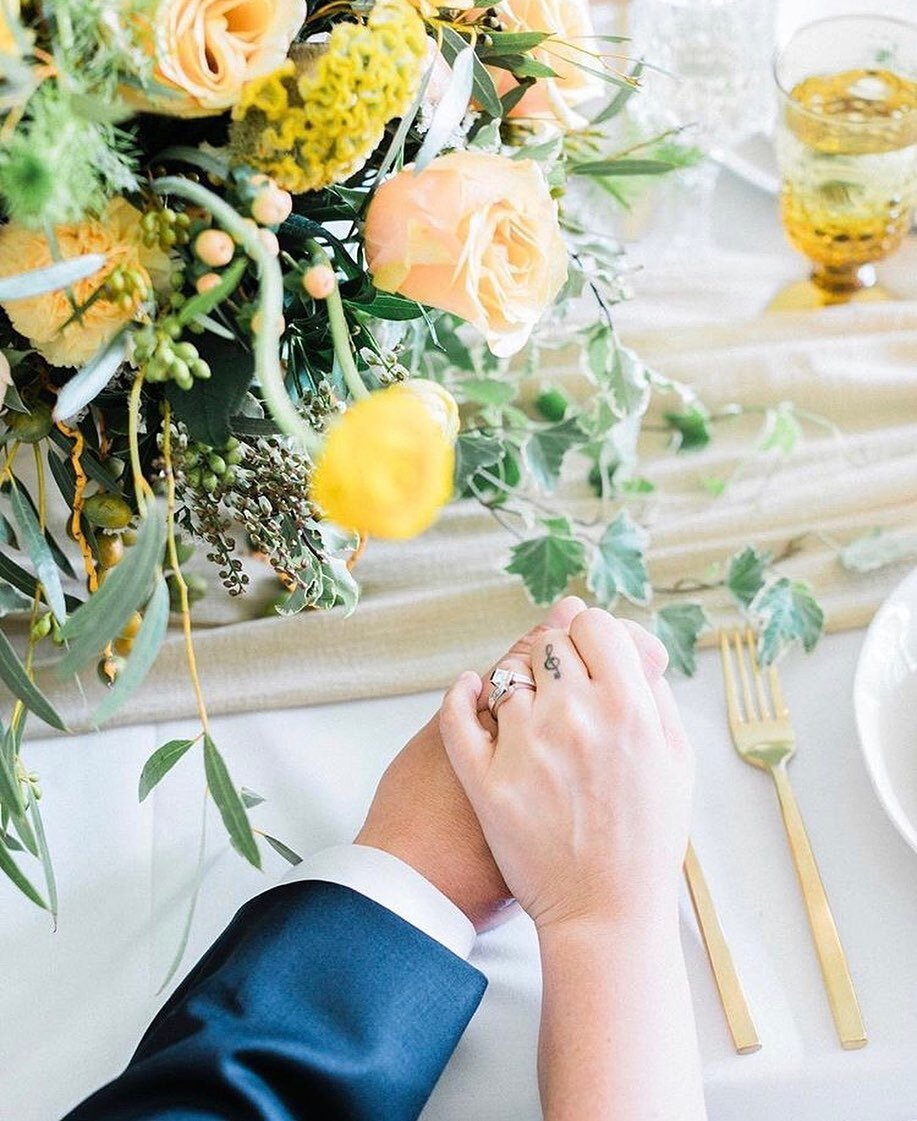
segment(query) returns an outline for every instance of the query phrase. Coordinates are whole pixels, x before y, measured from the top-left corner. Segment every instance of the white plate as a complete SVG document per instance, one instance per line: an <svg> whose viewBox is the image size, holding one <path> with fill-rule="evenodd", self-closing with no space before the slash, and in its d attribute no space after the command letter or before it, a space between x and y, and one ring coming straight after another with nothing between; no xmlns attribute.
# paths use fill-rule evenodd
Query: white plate
<svg viewBox="0 0 917 1121"><path fill-rule="evenodd" d="M879 799L893 823L911 847L917 851L917 573L916 569L891 594L880 608L868 630L860 655L854 681L854 705L860 740L867 767Z"/></svg>

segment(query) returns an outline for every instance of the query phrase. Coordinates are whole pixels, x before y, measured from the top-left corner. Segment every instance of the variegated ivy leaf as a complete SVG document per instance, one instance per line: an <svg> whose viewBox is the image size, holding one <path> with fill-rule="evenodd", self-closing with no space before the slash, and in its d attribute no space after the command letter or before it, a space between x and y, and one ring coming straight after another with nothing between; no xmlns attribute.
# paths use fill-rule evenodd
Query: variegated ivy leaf
<svg viewBox="0 0 917 1121"><path fill-rule="evenodd" d="M538 537L524 541L512 548L510 562L506 567L506 571L520 576L533 602L539 605L548 605L556 601L564 592L570 580L582 574L585 567L585 546L575 537L570 521L563 517L544 519L541 523L547 532Z"/></svg>
<svg viewBox="0 0 917 1121"><path fill-rule="evenodd" d="M589 331L586 338L585 356L587 369L595 383L610 392L612 410L619 419L644 412L649 399L650 389L648 371L633 351L620 345L608 324L599 323Z"/></svg>
<svg viewBox="0 0 917 1121"><path fill-rule="evenodd" d="M783 401L775 408L767 409L764 428L759 441L759 450L763 452L774 451L780 455L787 456L791 454L802 437L802 430L792 402Z"/></svg>
<svg viewBox="0 0 917 1121"><path fill-rule="evenodd" d="M538 485L546 492L552 492L559 479L563 461L568 451L585 443L587 438L576 417L570 417L558 423L534 430L525 445L524 454L526 463Z"/></svg>
<svg viewBox="0 0 917 1121"><path fill-rule="evenodd" d="M483 468L494 466L499 463L504 453L503 443L499 438L481 433L461 433L456 441L455 450L454 485L458 494L464 493L475 474Z"/></svg>
<svg viewBox="0 0 917 1121"><path fill-rule="evenodd" d="M607 527L594 551L587 578L587 585L602 605L610 608L621 595L634 604L645 605L651 600L652 592L644 557L647 536L644 530L636 524L626 511L622 511L615 520Z"/></svg>
<svg viewBox="0 0 917 1121"><path fill-rule="evenodd" d="M876 529L854 540L838 553L841 565L849 571L857 573L868 573L899 562L917 557L917 532L891 531Z"/></svg>
<svg viewBox="0 0 917 1121"><path fill-rule="evenodd" d="M664 420L675 436L677 451L682 452L701 449L708 445L711 439L711 433L709 425L709 416L705 410L697 406L693 406L681 412L671 411L664 413Z"/></svg>
<svg viewBox="0 0 917 1121"><path fill-rule="evenodd" d="M799 642L807 653L815 647L823 631L824 616L808 585L782 577L764 585L749 606L749 615L758 632L758 658L762 665L770 665L790 646Z"/></svg>
<svg viewBox="0 0 917 1121"><path fill-rule="evenodd" d="M676 603L663 608L653 616L653 630L664 644L668 652L670 666L687 676L692 676L696 670L696 648L700 635L711 627L709 619L701 606L695 603Z"/></svg>
<svg viewBox="0 0 917 1121"><path fill-rule="evenodd" d="M763 586L772 555L768 552L760 552L752 546L748 546L740 552L734 555L729 561L726 578L726 586L741 606L748 607Z"/></svg>

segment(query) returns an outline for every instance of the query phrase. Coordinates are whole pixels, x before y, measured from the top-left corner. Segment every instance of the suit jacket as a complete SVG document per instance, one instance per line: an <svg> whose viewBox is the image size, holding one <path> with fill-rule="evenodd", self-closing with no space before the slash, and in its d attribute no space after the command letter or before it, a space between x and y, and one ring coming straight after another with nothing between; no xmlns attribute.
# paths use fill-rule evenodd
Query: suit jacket
<svg viewBox="0 0 917 1121"><path fill-rule="evenodd" d="M481 998L487 983L480 972L389 910L344 886L305 880L278 887L249 900L156 1016L123 1074L76 1108L65 1121L406 1121L418 1116Z"/></svg>

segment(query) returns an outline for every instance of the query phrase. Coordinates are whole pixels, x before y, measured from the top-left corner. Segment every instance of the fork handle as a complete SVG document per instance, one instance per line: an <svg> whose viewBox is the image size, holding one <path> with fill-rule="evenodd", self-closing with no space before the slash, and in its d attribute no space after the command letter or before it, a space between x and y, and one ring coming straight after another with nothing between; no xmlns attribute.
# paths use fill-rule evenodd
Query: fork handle
<svg viewBox="0 0 917 1121"><path fill-rule="evenodd" d="M838 1036L844 1049L855 1049L865 1046L867 1038L849 968L814 855L785 766L774 766L772 771L789 842L805 903L810 926Z"/></svg>

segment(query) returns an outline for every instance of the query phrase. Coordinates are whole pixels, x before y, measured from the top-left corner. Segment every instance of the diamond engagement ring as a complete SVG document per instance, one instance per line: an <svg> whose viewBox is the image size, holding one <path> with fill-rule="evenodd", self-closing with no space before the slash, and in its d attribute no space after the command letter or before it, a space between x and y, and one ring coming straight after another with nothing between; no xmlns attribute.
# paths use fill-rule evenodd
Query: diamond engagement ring
<svg viewBox="0 0 917 1121"><path fill-rule="evenodd" d="M527 675L498 666L491 674L490 681L494 687L489 696L486 706L496 721L498 707L505 700L519 687L525 688L533 691L537 688L535 681Z"/></svg>

